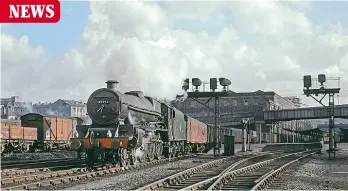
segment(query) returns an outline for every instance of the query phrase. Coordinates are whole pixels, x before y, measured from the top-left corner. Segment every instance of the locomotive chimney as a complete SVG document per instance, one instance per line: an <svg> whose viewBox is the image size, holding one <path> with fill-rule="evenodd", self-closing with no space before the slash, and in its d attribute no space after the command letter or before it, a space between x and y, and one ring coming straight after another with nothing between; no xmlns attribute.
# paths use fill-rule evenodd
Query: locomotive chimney
<svg viewBox="0 0 348 191"><path fill-rule="evenodd" d="M107 85L107 89L110 89L116 91L117 89L117 85L119 82L115 80L109 80L105 82Z"/></svg>

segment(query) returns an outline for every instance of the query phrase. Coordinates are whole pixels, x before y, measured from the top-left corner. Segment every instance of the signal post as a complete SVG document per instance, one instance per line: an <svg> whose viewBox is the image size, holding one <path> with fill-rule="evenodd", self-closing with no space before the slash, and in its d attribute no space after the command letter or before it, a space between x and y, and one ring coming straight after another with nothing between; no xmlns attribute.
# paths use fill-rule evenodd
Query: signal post
<svg viewBox="0 0 348 191"><path fill-rule="evenodd" d="M331 153L333 153L335 158L336 151L335 142L334 136L335 138L334 131L335 126L334 119L335 114L334 111L334 95L339 93L340 91L339 82L340 78L332 78L328 80L333 81L337 81L337 87L335 88L328 88L327 85L327 80L325 75L323 74L319 74L317 79L313 78L313 81L310 75L308 75L304 76L303 80L304 86L304 90L303 88L304 93L307 97L311 97L323 106L328 109L329 121L329 148L328 152L329 154L329 158L331 157ZM329 95L329 105L325 106L322 102L326 95ZM316 99L313 95L317 96L319 95L323 95L321 99L320 100ZM316 80L320 83L319 86L315 84Z"/></svg>
<svg viewBox="0 0 348 191"><path fill-rule="evenodd" d="M223 78L219 78L220 85L223 86L223 90L221 92L217 92L217 78L210 78L210 89L213 91L207 92L203 91L203 92L198 91L198 87L202 85L202 81L198 78L192 78L192 86L194 87L194 91L190 92L186 92L188 91L190 82L188 78L184 80L184 83L182 87L183 89L187 94L188 98L190 98L194 100L208 108L210 110L212 109L207 106L207 105L212 98L215 98L214 111L215 130L214 135L215 133L214 142L214 158L216 155L220 155L220 151L221 139L219 134L220 126L220 120L219 122L220 115L219 98L224 97L228 97L228 92L227 94L228 86L232 84L231 83L229 79ZM208 98L208 100L204 103L200 102L197 98ZM203 84L207 84L209 83L205 83Z"/></svg>

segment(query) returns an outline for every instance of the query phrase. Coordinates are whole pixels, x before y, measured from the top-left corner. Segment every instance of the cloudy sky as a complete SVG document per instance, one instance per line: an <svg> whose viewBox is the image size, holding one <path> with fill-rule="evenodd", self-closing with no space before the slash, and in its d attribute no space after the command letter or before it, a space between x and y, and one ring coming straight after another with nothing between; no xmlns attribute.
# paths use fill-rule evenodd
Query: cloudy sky
<svg viewBox="0 0 348 191"><path fill-rule="evenodd" d="M128 2L124 1L112 2L62 2L62 16L59 24L1 25L1 97L17 95L26 100L39 101L53 101L60 98L69 99L86 100L91 92L97 88L105 86L104 82L108 79L119 80L121 90L141 90L152 96L170 98L181 92L182 79L186 77L199 77L208 82L210 77L226 77L232 81L231 91L242 92L265 90L273 91L285 96L300 96L305 103L312 105L314 101L302 95L302 77L307 74L316 75L323 72L329 77L341 77L341 86L340 103L348 103L348 2L302 2L249 1L235 2L230 1L218 2Z"/></svg>

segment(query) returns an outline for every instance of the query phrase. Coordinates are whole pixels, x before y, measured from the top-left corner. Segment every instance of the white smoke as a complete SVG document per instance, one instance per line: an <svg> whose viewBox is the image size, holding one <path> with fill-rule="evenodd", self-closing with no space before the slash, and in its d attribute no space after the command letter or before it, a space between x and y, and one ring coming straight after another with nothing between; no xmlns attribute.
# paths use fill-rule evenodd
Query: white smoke
<svg viewBox="0 0 348 191"><path fill-rule="evenodd" d="M141 151L141 148L145 149L146 147L144 146L148 144L145 144L149 141L148 140L146 141L144 137L145 133L145 131L141 129L138 129L138 136L141 140L142 138L142 143L141 147L136 149L135 154L136 158L139 158L140 159L144 157L145 153L142 149Z"/></svg>
<svg viewBox="0 0 348 191"><path fill-rule="evenodd" d="M69 115L60 108L54 109L53 109L49 107L42 112L39 114L45 115L60 116L65 116Z"/></svg>
<svg viewBox="0 0 348 191"><path fill-rule="evenodd" d="M187 93L188 92L185 92L181 95L177 95L175 101L178 102L184 102L188 96Z"/></svg>
<svg viewBox="0 0 348 191"><path fill-rule="evenodd" d="M140 149L142 148L137 148L135 152L135 157L141 159L146 156L144 156L145 154L146 153L142 150Z"/></svg>
<svg viewBox="0 0 348 191"><path fill-rule="evenodd" d="M134 124L134 120L132 114L131 116L130 112L128 112L128 120L130 124Z"/></svg>
<svg viewBox="0 0 348 191"><path fill-rule="evenodd" d="M33 104L30 102L21 102L20 105L21 103L21 107L24 107L22 108L26 111L24 112L31 113L35 112L35 110L33 107Z"/></svg>

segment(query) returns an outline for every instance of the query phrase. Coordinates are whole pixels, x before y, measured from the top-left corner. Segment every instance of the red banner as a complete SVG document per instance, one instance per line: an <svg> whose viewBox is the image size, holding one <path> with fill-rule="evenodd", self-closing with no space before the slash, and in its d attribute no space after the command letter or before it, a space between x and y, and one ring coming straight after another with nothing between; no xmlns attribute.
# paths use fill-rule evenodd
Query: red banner
<svg viewBox="0 0 348 191"><path fill-rule="evenodd" d="M59 22L61 14L60 6L60 2L57 0L0 0L0 23L55 23Z"/></svg>

